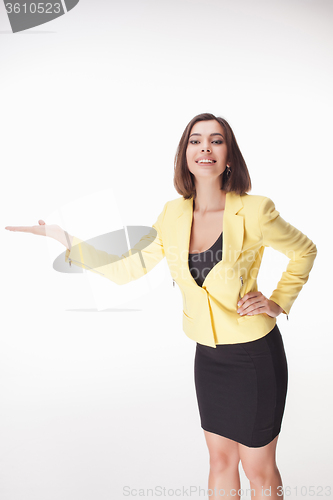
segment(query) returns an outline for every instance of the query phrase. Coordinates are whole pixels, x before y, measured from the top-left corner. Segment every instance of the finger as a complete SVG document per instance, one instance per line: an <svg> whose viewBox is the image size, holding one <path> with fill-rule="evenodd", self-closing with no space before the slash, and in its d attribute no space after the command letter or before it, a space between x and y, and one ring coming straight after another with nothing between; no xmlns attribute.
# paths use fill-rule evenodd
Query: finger
<svg viewBox="0 0 333 500"><path fill-rule="evenodd" d="M250 298L258 296L262 295L261 294L261 292L257 291L252 291L254 292L249 292L242 297L238 302L237 305L241 306L244 302Z"/></svg>
<svg viewBox="0 0 333 500"><path fill-rule="evenodd" d="M249 312L246 312L246 315L250 315L250 316L252 315L261 314L265 312L265 308L264 306L260 307L260 306L253 309L250 309Z"/></svg>
<svg viewBox="0 0 333 500"><path fill-rule="evenodd" d="M8 226L4 228L11 231L27 232L31 232L32 228L31 226Z"/></svg>
<svg viewBox="0 0 333 500"><path fill-rule="evenodd" d="M247 301L253 298L257 298L262 296L261 292L257 291L259 292L249 292L243 296L241 300L238 301L237 306L241 307L241 306L245 305Z"/></svg>
<svg viewBox="0 0 333 500"><path fill-rule="evenodd" d="M241 314L243 313L247 314L248 312L249 311L253 309L253 307L258 307L259 304L262 304L261 307L265 306L264 301L265 297L261 294L256 294L256 295L249 298L238 308L237 312Z"/></svg>
<svg viewBox="0 0 333 500"><path fill-rule="evenodd" d="M41 225L45 225L45 222L43 220L39 220L38 223Z"/></svg>

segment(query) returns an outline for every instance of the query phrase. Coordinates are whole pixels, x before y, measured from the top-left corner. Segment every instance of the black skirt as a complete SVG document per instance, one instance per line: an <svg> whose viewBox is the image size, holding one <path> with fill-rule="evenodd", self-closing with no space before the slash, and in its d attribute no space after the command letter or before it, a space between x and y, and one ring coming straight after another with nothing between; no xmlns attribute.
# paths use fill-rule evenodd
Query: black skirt
<svg viewBox="0 0 333 500"><path fill-rule="evenodd" d="M202 429L220 435L250 447L260 447L269 443L279 434L283 416L287 391L288 377L288 367L282 337L277 323L270 332L258 340L235 344L218 345L214 348L197 343L195 356L194 373L196 391Z"/></svg>

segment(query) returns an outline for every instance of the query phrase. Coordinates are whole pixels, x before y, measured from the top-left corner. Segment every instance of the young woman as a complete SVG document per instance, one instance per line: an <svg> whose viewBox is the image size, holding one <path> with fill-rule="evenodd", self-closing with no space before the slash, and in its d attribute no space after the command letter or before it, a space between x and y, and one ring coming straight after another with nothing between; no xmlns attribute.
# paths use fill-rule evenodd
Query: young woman
<svg viewBox="0 0 333 500"><path fill-rule="evenodd" d="M47 225L40 220L39 225L30 227L5 227L10 230L50 236L66 246L65 262L82 267L121 284L137 279L147 273L166 256L173 280L180 286L183 299L183 330L196 344L194 371L196 392L201 421L210 455L210 470L208 486L212 491L211 499L226 496L239 497L240 481L238 469L240 460L251 487L253 498L283 499L282 482L276 463L275 454L286 400L288 371L283 341L275 319L280 313L288 314L292 305L309 276L317 251L315 244L304 234L283 219L270 199L264 196L247 194L251 187L249 172L230 126L225 119L206 113L194 117L185 128L176 153L174 179L175 188L181 196L166 203L152 230L131 249L120 257L97 249L74 236L69 235L57 225ZM270 246L290 257L288 266L269 299L257 289L257 277L265 246Z"/></svg>

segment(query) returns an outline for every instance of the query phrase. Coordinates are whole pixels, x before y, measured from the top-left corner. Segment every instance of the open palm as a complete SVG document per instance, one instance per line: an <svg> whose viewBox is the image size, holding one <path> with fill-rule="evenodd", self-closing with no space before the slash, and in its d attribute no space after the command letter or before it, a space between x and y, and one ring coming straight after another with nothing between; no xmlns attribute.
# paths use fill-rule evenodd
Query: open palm
<svg viewBox="0 0 333 500"><path fill-rule="evenodd" d="M8 226L4 228L11 231L26 232L34 234L53 237L61 228L57 225L46 225L44 221L39 219L38 224L39 225L29 226Z"/></svg>
<svg viewBox="0 0 333 500"><path fill-rule="evenodd" d="M55 239L67 247L68 247L67 241L68 241L65 235L65 231L58 225L54 224L48 226L43 220L39 220L38 225L30 226L6 226L5 229L16 232L22 232L31 233L36 235L47 236ZM72 237L69 235L69 241L72 241Z"/></svg>

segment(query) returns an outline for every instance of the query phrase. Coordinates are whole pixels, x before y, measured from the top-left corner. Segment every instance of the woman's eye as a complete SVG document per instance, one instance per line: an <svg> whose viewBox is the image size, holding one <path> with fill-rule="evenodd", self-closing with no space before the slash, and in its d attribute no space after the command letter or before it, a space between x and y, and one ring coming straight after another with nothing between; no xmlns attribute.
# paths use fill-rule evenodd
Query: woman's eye
<svg viewBox="0 0 333 500"><path fill-rule="evenodd" d="M189 142L192 144L199 143L199 141L197 140L190 140ZM213 143L221 144L224 142L221 140L215 140L217 141L213 141Z"/></svg>

